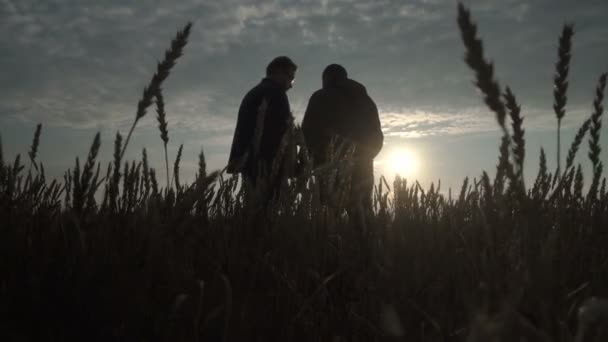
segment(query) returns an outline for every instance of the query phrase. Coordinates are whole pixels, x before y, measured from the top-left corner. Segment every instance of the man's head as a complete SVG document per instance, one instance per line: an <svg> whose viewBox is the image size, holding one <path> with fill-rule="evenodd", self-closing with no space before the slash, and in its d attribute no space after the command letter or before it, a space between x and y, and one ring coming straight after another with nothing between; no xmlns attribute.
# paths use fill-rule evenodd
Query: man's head
<svg viewBox="0 0 608 342"><path fill-rule="evenodd" d="M288 57L284 56L280 56L273 59L268 65L266 69L266 76L271 79L277 82L287 90L291 88L295 78L295 74L297 69L297 65Z"/></svg>
<svg viewBox="0 0 608 342"><path fill-rule="evenodd" d="M342 66L338 64L329 64L324 70L322 74L322 83L324 88L335 84L347 79L348 75L346 69Z"/></svg>

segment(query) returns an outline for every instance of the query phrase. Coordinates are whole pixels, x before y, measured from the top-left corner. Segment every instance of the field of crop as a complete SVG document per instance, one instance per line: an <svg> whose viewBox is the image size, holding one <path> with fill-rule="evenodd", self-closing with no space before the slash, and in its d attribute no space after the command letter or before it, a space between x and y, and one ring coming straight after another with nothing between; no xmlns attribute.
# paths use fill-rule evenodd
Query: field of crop
<svg viewBox="0 0 608 342"><path fill-rule="evenodd" d="M600 76L590 117L583 122L562 163L551 171L542 152L536 182L526 185L522 173L526 150L522 114L512 89L499 87L468 9L459 6L458 22L466 52L465 62L470 66L483 99L503 131L494 180L485 171L476 179L465 179L459 192L445 196L435 184L423 190L418 183L398 178L390 186L382 179L376 188L372 208L359 207L346 211L351 152L349 146L334 146L328 166L314 169L307 157L301 132L294 126L284 138L275 167L293 171L293 177L282 179L279 197L266 204L263 181L255 186L222 171L209 172L201 151L198 174L191 185L179 181L180 150L171 169L166 151L165 170L151 169L144 149L141 161L122 160L135 125L154 104L165 151L169 140L161 86L186 45L191 24L178 33L143 94L132 126L125 140L118 133L114 142L114 161L105 167L96 161L101 142L97 134L85 162L77 161L61 181L48 180L37 154L42 128L38 125L28 157L7 161L0 158L0 341L529 341L605 341L608 336L608 224L608 191L600 157L600 136L606 73ZM554 111L559 124L566 113L568 74L573 27L566 24L560 36L554 87ZM588 142L592 179L583 179L582 165L575 165L575 156L583 142ZM160 187L157 177L166 177L168 187ZM276 176L276 170L269 170L268 180Z"/></svg>

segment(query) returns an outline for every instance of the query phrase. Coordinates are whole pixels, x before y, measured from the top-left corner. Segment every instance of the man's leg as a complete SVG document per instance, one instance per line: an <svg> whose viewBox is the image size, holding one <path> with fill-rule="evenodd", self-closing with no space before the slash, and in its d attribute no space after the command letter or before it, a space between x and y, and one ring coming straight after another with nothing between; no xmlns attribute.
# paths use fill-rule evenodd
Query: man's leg
<svg viewBox="0 0 608 342"><path fill-rule="evenodd" d="M352 176L351 197L351 202L361 206L367 210L372 210L372 199L374 182L373 169L373 160L364 160L355 164L354 167Z"/></svg>
<svg viewBox="0 0 608 342"><path fill-rule="evenodd" d="M353 170L350 203L348 210L349 215L354 226L358 233L360 256L360 262L367 263L371 261L373 246L373 239L371 239L373 234L371 218L373 210L372 204L373 182L373 165L371 160L357 162Z"/></svg>

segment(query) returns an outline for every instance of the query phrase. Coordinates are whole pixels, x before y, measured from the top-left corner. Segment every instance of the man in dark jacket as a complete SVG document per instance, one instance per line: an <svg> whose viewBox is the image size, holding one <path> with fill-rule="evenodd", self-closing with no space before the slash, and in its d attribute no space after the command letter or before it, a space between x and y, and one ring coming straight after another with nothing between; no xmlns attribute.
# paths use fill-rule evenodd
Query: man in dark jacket
<svg viewBox="0 0 608 342"><path fill-rule="evenodd" d="M374 102L368 95L365 87L359 83L348 78L346 70L342 66L335 64L328 65L322 75L323 87L312 95L309 101L302 124L302 129L315 165L326 163L325 156L330 142L334 137L355 144L355 156L351 187L351 201L356 203L361 202L367 206L371 206L371 199L373 188L373 160L382 148L383 140L378 111Z"/></svg>
<svg viewBox="0 0 608 342"><path fill-rule="evenodd" d="M271 60L266 69L266 77L246 94L241 103L239 111L227 169L228 173L240 173L255 185L260 176L259 170L263 170L268 173L275 157L281 140L293 120L288 99L286 93L292 86L297 68L296 64L289 58L284 55ZM261 135L259 140L256 144L255 133L259 115L264 115L261 124ZM260 108L265 103L265 110L260 114Z"/></svg>

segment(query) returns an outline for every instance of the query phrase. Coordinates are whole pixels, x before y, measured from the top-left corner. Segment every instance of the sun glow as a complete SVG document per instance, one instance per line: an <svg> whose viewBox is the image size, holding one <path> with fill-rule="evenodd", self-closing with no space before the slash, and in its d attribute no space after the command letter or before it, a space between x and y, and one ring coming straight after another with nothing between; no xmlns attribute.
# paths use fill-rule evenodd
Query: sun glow
<svg viewBox="0 0 608 342"><path fill-rule="evenodd" d="M417 174L419 167L419 159L415 153L410 150L405 149L401 149L395 151L388 155L388 157L384 164L385 164L386 169L391 175L398 174L403 177L409 178L417 176Z"/></svg>

